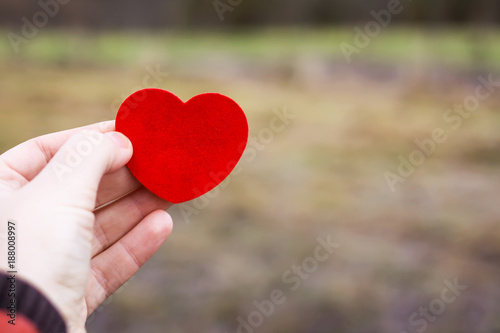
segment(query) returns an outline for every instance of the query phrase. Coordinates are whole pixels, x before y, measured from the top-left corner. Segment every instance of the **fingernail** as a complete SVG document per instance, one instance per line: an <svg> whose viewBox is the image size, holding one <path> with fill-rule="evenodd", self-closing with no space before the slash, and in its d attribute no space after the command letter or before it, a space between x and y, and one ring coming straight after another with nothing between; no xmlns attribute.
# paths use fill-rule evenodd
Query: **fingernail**
<svg viewBox="0 0 500 333"><path fill-rule="evenodd" d="M127 148L131 146L131 143L129 139L124 135L118 132L109 132L104 134L108 136L112 139L117 143L117 145L123 148Z"/></svg>

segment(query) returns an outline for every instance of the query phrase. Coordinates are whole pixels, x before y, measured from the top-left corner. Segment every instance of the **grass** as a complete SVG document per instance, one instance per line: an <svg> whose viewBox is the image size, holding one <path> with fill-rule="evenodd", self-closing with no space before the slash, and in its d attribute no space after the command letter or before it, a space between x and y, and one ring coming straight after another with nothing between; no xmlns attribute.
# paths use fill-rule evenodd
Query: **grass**
<svg viewBox="0 0 500 333"><path fill-rule="evenodd" d="M241 59L250 59L267 60L275 58L310 54L343 61L344 56L339 45L344 42L356 46L354 42L355 32L351 27L341 27L336 29L328 28L317 30L300 29L241 30L229 33L221 32L180 32L176 33L154 32L121 32L91 33L79 31L42 31L25 45L20 45L20 54L14 54L7 38L0 40L0 59L14 61L24 60L55 64L71 63L112 65L121 64L136 64L141 61L163 61L167 58L191 60L203 55L205 57L215 56L221 53L232 55ZM498 59L500 55L500 33L494 30L434 28L424 29L404 27L382 29L380 34L370 39L370 43L355 59L388 62L411 62L418 61L458 67L475 67L480 60L481 65L498 69Z"/></svg>
<svg viewBox="0 0 500 333"><path fill-rule="evenodd" d="M426 332L476 332L498 330L500 254L498 146L500 142L500 97L495 93L455 131L442 118L445 111L475 91L477 75L485 72L497 76L500 32L489 31L476 40L465 30L426 31L410 27L386 30L349 66L342 57L337 44L353 39L351 28L315 30L239 31L231 33L99 33L44 31L19 55L12 55L4 39L0 45L0 152L35 135L114 118L117 102L140 86L149 66L169 72L156 86L173 91L185 100L201 92L216 91L232 96L247 112L252 137L258 137L261 130L269 126L275 110L286 109L298 116L253 158L247 154L240 164L242 171L200 212L186 220L177 206L171 209L175 225L173 237L124 290L107 303L89 325L89 332L191 332L236 332L238 315L246 318L254 309L253 300L263 301L275 287L287 291L287 301L255 332L414 332L408 318L441 294L444 280L457 278L469 288L434 323L430 323ZM399 154L406 157L417 148L413 140L428 138L435 127L442 127L450 138L392 194L384 180L384 171L397 171ZM317 237L329 235L343 246L292 293L282 279L283 272L313 254ZM193 202L181 205L185 209L195 207Z"/></svg>

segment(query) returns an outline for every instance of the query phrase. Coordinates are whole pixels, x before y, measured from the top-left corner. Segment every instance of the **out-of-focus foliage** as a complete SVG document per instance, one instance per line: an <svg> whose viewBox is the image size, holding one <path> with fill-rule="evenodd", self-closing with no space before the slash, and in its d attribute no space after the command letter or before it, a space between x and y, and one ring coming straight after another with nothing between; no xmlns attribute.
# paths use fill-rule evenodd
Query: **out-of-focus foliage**
<svg viewBox="0 0 500 333"><path fill-rule="evenodd" d="M122 28L130 29L137 28L153 28L170 27L190 29L209 26L215 28L230 28L234 26L287 25L305 24L310 25L357 22L372 19L370 12L374 10L386 9L391 1L399 1L406 8L404 12L394 17L394 21L414 23L418 22L435 23L481 23L488 24L500 22L500 3L495 0L424 0L417 1L405 0L276 0L272 1L260 0L116 0L69 0L59 1L66 4L61 7L61 14L49 22L50 26L97 29ZM32 15L40 9L39 1L0 0L0 25L19 26L21 17ZM224 8L224 4L232 8L224 18L223 26L213 4L218 1L220 8ZM39 0L46 4L57 0Z"/></svg>

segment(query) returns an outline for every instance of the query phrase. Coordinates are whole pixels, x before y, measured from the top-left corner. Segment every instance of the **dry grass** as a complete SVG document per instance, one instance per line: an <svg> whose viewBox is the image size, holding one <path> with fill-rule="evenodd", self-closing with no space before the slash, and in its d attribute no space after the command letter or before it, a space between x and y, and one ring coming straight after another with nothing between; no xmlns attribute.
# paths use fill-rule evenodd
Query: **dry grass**
<svg viewBox="0 0 500 333"><path fill-rule="evenodd" d="M247 317L255 309L252 301L266 299L275 287L287 291L287 301L255 332L415 332L408 320L411 314L441 295L444 280L457 278L469 287L425 332L495 332L499 330L500 292L500 220L499 95L493 95L455 132L442 119L443 113L475 90L475 73L457 68L438 71L434 64L409 61L387 65L357 63L350 67L338 59L325 57L321 50L309 54L298 46L285 57L262 58L253 61L232 51L210 51L211 58L168 51L168 45L159 45L152 59L114 64L55 62L4 60L0 65L0 150L40 134L113 118L115 113L114 100L133 91L147 73L145 65L159 66L172 74L157 86L174 92L184 99L205 91L216 91L235 98L247 113L253 137L269 125L274 110L285 108L298 116L250 161L250 155L240 163L241 173L232 177L227 186L187 223L177 206L171 209L176 228L169 242L120 294L114 296L89 326L89 332L236 332L237 316ZM385 183L384 172L397 170L399 154L407 157L416 147L413 140L427 138L435 127L445 128L450 138L393 194ZM330 234L342 246L292 293L282 279L282 273L312 254L318 237ZM195 203L185 203L184 208L193 208Z"/></svg>

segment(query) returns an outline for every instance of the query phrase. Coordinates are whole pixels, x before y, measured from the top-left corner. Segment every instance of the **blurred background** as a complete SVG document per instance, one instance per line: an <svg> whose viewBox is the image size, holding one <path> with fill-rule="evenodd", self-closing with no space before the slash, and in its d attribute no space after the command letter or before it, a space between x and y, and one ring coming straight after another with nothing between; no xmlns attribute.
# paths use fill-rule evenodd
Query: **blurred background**
<svg viewBox="0 0 500 333"><path fill-rule="evenodd" d="M194 201L170 208L175 224L173 235L151 261L89 318L88 332L221 332L259 333L500 332L500 93L500 3L494 0L401 0L219 0L119 0L52 0L30 1L0 0L0 152L38 135L114 118L121 101L135 90L154 86L172 91L184 100L202 92L218 92L234 98L247 113L252 139L238 169L221 187ZM338 244L332 253L315 251L325 241ZM276 304L271 303L277 291L282 296Z"/></svg>

